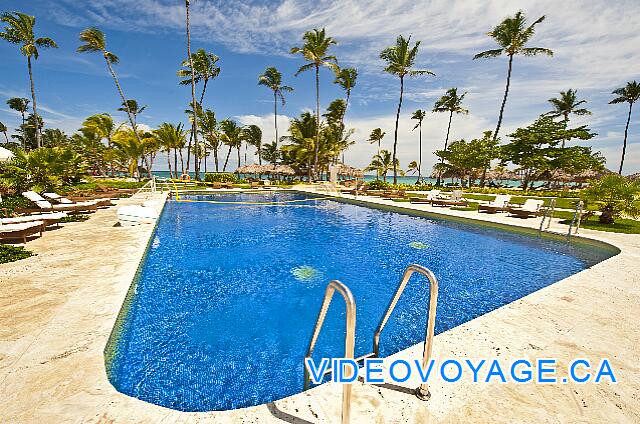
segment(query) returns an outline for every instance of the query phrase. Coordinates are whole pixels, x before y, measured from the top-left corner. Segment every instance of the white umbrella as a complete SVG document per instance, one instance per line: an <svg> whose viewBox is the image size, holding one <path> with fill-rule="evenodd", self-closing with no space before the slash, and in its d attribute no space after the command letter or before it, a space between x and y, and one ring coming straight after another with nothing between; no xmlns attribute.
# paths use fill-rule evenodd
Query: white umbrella
<svg viewBox="0 0 640 424"><path fill-rule="evenodd" d="M0 162L3 162L8 161L13 158L14 154L6 148L0 147Z"/></svg>

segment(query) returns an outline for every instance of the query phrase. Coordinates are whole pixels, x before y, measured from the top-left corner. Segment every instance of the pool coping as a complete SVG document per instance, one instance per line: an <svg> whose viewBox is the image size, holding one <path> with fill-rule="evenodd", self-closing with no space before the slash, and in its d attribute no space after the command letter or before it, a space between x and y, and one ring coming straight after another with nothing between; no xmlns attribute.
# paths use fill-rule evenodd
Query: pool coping
<svg viewBox="0 0 640 424"><path fill-rule="evenodd" d="M557 334L538 328L545 335L556 336L569 334L562 325L576 319L589 320L594 316L581 314L576 315L575 310L546 310L540 300L564 302L562 294L573 289L575 283L586 283L586 290L595 289L594 298L597 303L611 295L602 284L603 275L616 275L619 281L616 286L616 294L622 293L634 302L626 302L633 306L640 295L634 285L633 273L640 255L640 237L632 235L602 233L584 229L581 238L591 239L614 246L620 250L619 254L565 279L561 280L511 303L436 336L434 346L434 355L444 350L469 349L470 340L482 343L482 337L492 337L507 348L527 334L524 318L532 306L540 309L534 317L538 321L550 316ZM132 398L107 387L91 394L89 401L92 408L76 410L69 407L74 401L56 396L35 401L32 419L18 422L36 422L38 416L57 417L57 421L90 422L111 419L115 422L144 422L200 420L218 422L278 422L282 420L294 422L336 422L340 414L339 405L340 388L329 383L308 391L266 404L236 410L189 413L171 410ZM473 404L499 399L503 402L514 400L513 388L460 386L434 386L432 400L423 404L407 393L359 384L354 385L354 419L366 417L382 422L403 420L419 422L428 419L438 422L472 417L480 421L508 421L519 408L493 409L485 405L485 410L480 410ZM631 407L639 392L638 383L629 383L627 394L611 394L609 389L598 386L587 386L589 399L602 399L604 389L608 407L599 412L591 408L587 413L574 407L575 399L567 403L564 391L549 389L554 395L541 394L538 386L529 389L557 407L540 410L539 405L518 410L530 418L547 419L551 416L568 418L579 412L581 417L593 420L604 417L613 417L619 421L632 421L640 419L637 409ZM343 195L346 200L353 200L364 205L395 209L402 214L412 210L423 216L431 214L450 218L450 214L390 203L380 199L350 199ZM611 313L624 318L617 323L624 324L631 344L640 342L634 331L629 307L612 308ZM152 241L153 229L146 228L140 238L146 238L145 248L137 250L136 271L142 265L146 250ZM391 357L419 357L420 343L391 356ZM625 360L624 375L627 381L640 381L637 369L627 365ZM112 330L121 311L111 311L110 315L104 317ZM485 225L495 217L474 218L455 216ZM133 275L124 294L120 291L120 306L125 306L123 299L134 284ZM516 221L516 227L530 231L536 226L525 226ZM570 301L573 308L587 296ZM615 397L622 407L609 407ZM637 352L633 351L629 359L638 362ZM504 318L516 314L520 319L513 321ZM26 374L38 379L37 367L31 366L36 374ZM478 396L469 403L469 393L474 393ZM87 390L81 387L76 390L77 396ZM513 335L513 340L504 336L503 331ZM481 347L473 352L486 351L486 345ZM597 321L591 326L600 330ZM93 382L102 388L104 382ZM535 334L531 335L535 342L538 338ZM509 224L494 222L500 226Z"/></svg>

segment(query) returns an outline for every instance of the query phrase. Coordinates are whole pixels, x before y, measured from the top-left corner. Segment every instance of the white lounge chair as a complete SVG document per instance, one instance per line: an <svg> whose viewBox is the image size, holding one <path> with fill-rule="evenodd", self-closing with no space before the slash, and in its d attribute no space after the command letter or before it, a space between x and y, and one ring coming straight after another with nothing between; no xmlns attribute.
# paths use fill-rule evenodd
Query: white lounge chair
<svg viewBox="0 0 640 424"><path fill-rule="evenodd" d="M98 206L112 206L113 204L110 198L97 198L85 200L80 202L71 200L58 194L54 192L46 192L42 195L53 202L53 203L65 205L90 204L95 204Z"/></svg>
<svg viewBox="0 0 640 424"><path fill-rule="evenodd" d="M432 199L432 206L466 206L467 202L462 196L462 190L454 190L450 196L445 198Z"/></svg>
<svg viewBox="0 0 640 424"><path fill-rule="evenodd" d="M441 192L442 191L437 189L433 189L428 192L426 197L411 197L410 200L411 203L430 203L438 198Z"/></svg>
<svg viewBox="0 0 640 424"><path fill-rule="evenodd" d="M34 221L32 222L19 223L7 224L0 224L0 239L21 239L25 244L27 241L27 237L30 235L37 234L39 233L41 235L44 229L44 221Z"/></svg>
<svg viewBox="0 0 640 424"><path fill-rule="evenodd" d="M67 216L66 212L54 212L52 213L41 213L14 217L0 218L0 224L8 224L29 223L37 221L42 221L45 227L54 224L58 224L59 220Z"/></svg>
<svg viewBox="0 0 640 424"><path fill-rule="evenodd" d="M507 211L510 199L511 199L511 195L496 195L495 199L487 204L483 205L479 205L478 210L479 212L484 211L488 213L496 213L500 211Z"/></svg>
<svg viewBox="0 0 640 424"><path fill-rule="evenodd" d="M40 209L50 211L61 211L72 212L95 211L97 208L97 204L93 203L88 203L82 202L76 203L69 205L57 204L59 205L54 205L42 197L37 193L33 191L22 192L22 195L31 201Z"/></svg>
<svg viewBox="0 0 640 424"><path fill-rule="evenodd" d="M516 216L520 218L526 218L539 216L541 214L544 201L537 199L527 199L523 205L519 207L512 206L507 209L509 213Z"/></svg>

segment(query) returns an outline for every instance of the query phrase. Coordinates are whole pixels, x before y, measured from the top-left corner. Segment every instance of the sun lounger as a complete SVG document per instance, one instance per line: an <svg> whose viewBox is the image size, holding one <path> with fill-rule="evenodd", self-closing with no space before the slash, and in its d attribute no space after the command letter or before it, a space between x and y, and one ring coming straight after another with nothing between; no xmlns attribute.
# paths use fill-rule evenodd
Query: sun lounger
<svg viewBox="0 0 640 424"><path fill-rule="evenodd" d="M89 202L80 202L69 205L60 204L54 205L42 197L37 193L33 191L22 192L22 195L34 203L39 210L74 212L84 212L95 211L97 208L97 204Z"/></svg>
<svg viewBox="0 0 640 424"><path fill-rule="evenodd" d="M42 234L44 225L44 221L34 221L32 222L19 223L9 224L0 224L0 239L21 239L25 244L27 241L27 237L34 234Z"/></svg>
<svg viewBox="0 0 640 424"><path fill-rule="evenodd" d="M531 217L535 217L541 215L544 202L543 200L535 199L527 199L524 204L520 207L511 206L508 208L508 212L516 217L525 219Z"/></svg>
<svg viewBox="0 0 640 424"><path fill-rule="evenodd" d="M487 204L481 204L478 208L478 212L484 211L487 213L494 213L507 211L510 199L511 199L511 195L496 195L495 199L491 202Z"/></svg>
<svg viewBox="0 0 640 424"><path fill-rule="evenodd" d="M79 202L71 200L58 194L54 192L47 192L42 195L52 201L53 203L67 205L86 204L93 203L99 206L114 206L110 198L101 198L87 199Z"/></svg>
<svg viewBox="0 0 640 424"><path fill-rule="evenodd" d="M427 197L410 197L410 202L413 203L430 203L434 200L437 199L441 192L441 190L434 189L427 192Z"/></svg>
<svg viewBox="0 0 640 424"><path fill-rule="evenodd" d="M388 190L383 193L383 198L388 200L397 199L402 199L406 198L406 192L403 190Z"/></svg>
<svg viewBox="0 0 640 424"><path fill-rule="evenodd" d="M454 190L449 198L437 198L432 200L431 203L434 206L467 206L467 201L462 196L462 190Z"/></svg>
<svg viewBox="0 0 640 424"><path fill-rule="evenodd" d="M10 224L29 223L37 221L41 221L44 223L44 227L59 223L59 220L67 216L66 212L54 212L52 213L41 213L22 216L9 217L5 218L0 218L0 224Z"/></svg>

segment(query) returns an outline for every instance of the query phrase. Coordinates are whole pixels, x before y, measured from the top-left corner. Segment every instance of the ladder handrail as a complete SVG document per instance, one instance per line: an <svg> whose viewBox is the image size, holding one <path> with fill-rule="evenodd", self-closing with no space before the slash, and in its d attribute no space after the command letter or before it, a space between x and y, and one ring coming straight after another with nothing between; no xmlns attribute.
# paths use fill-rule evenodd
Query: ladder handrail
<svg viewBox="0 0 640 424"><path fill-rule="evenodd" d="M576 226L575 230L575 234L577 234L580 226L580 222L582 218L583 211L584 205L584 201L580 200L578 203L574 212L573 218L571 222L566 236L567 240L569 240L573 229L574 225Z"/></svg>
<svg viewBox="0 0 640 424"><path fill-rule="evenodd" d="M432 271L418 264L412 264L407 267L396 291L387 308L387 309L374 334L373 349L373 353L375 357L379 357L379 345L380 335L412 275L416 272L420 273L428 279L429 283L430 296L428 312L428 319L423 354L423 368L426 368L431 356L432 351L433 339L435 331L435 320L437 304L438 288L438 281ZM416 389L416 396L422 400L428 400L430 395L426 381Z"/></svg>
<svg viewBox="0 0 640 424"><path fill-rule="evenodd" d="M343 297L346 307L346 323L345 346L344 358L354 358L355 339L356 305L353 295L347 286L337 280L332 280L328 285L326 289L325 294L309 345L305 358L305 363L307 358L311 358L316 343L330 304L336 290ZM347 424L350 420L351 396L351 384L343 384L342 412L342 423ZM310 385L310 376L306 365L304 368L304 390L308 389Z"/></svg>

